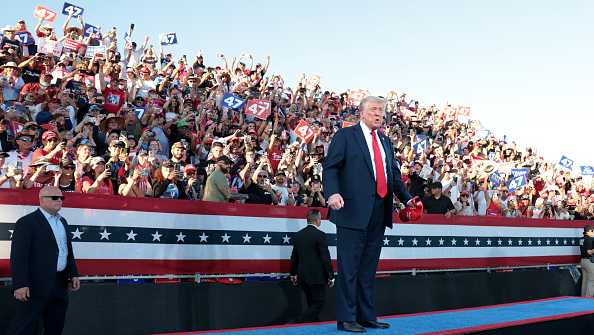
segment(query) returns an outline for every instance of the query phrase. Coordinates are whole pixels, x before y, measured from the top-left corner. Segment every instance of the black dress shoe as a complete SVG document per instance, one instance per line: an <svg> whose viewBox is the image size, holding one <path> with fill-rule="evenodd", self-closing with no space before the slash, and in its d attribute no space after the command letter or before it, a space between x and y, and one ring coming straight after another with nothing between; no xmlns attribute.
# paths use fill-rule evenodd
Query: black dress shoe
<svg viewBox="0 0 594 335"><path fill-rule="evenodd" d="M338 322L337 325L337 329L340 330L350 332L355 332L362 333L367 331L366 329L356 322Z"/></svg>
<svg viewBox="0 0 594 335"><path fill-rule="evenodd" d="M385 329L390 328L390 324L376 321L358 321L359 324L364 327L368 328L372 328Z"/></svg>

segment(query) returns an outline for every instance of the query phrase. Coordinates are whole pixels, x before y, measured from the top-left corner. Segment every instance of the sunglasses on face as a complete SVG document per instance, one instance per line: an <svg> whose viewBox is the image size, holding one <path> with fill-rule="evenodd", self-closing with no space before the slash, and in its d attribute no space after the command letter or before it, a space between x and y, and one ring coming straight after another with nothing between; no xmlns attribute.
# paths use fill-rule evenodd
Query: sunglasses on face
<svg viewBox="0 0 594 335"><path fill-rule="evenodd" d="M28 137L22 137L17 139L24 142L30 142L28 143L32 142L32 139Z"/></svg>
<svg viewBox="0 0 594 335"><path fill-rule="evenodd" d="M63 196L44 196L44 198L48 198L54 201L60 200L63 201L65 197Z"/></svg>

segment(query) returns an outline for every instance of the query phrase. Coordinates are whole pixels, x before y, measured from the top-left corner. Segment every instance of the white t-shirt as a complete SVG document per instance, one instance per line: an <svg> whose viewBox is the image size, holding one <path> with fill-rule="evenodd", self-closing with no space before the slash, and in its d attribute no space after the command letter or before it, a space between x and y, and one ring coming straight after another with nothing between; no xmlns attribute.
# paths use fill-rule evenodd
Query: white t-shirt
<svg viewBox="0 0 594 335"><path fill-rule="evenodd" d="M156 85L154 81L152 80L139 80L140 85L138 90L136 94L136 96L140 96L144 98L148 97L148 91L152 89L156 89Z"/></svg>
<svg viewBox="0 0 594 335"><path fill-rule="evenodd" d="M280 205L286 205L288 200L288 188L282 186L272 185L271 186L272 190L278 194L280 195L279 204Z"/></svg>

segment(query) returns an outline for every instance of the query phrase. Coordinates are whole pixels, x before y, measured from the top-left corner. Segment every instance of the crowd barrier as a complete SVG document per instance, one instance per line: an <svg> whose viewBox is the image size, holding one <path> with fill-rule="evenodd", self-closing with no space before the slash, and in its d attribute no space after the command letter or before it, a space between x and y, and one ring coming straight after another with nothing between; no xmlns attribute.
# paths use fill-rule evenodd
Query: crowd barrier
<svg viewBox="0 0 594 335"><path fill-rule="evenodd" d="M130 198L67 193L61 213L68 221L79 271L84 276L112 276L288 273L293 235L306 225L304 218L308 208L206 202L181 200ZM378 271L439 270L534 266L578 263L579 243L584 222L534 219L513 219L493 217L446 217L426 214L420 221L401 223L394 215L394 229L386 229ZM38 201L36 191L0 190L0 277L10 277L9 265L11 237L16 219L36 209ZM320 228L327 233L331 259L336 260L336 226L324 219Z"/></svg>

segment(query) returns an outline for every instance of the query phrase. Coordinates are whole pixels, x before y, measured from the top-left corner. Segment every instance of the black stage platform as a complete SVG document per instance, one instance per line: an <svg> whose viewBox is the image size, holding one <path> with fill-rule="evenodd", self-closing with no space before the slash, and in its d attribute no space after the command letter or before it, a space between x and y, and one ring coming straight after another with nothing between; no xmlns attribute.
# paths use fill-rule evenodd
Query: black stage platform
<svg viewBox="0 0 594 335"><path fill-rule="evenodd" d="M215 283L143 284L119 285L113 282L97 283L84 282L81 291L72 293L65 334L109 335L123 334L128 335L262 326L282 324L298 315L306 302L300 291L292 286L288 281L247 282L237 285L228 285ZM576 295L579 283L575 284L568 270L552 268L517 270L510 272L458 272L410 274L400 274L379 278L377 286L377 315L393 315L491 305L560 296ZM15 303L9 287L1 287L0 292L0 335L4 332L13 312ZM329 289L326 304L321 316L323 320L334 320L334 291ZM530 325L518 335L526 333L534 326L541 335L547 333L536 325ZM552 321L550 327L562 327L563 321ZM492 331L485 331L480 334L496 334Z"/></svg>

